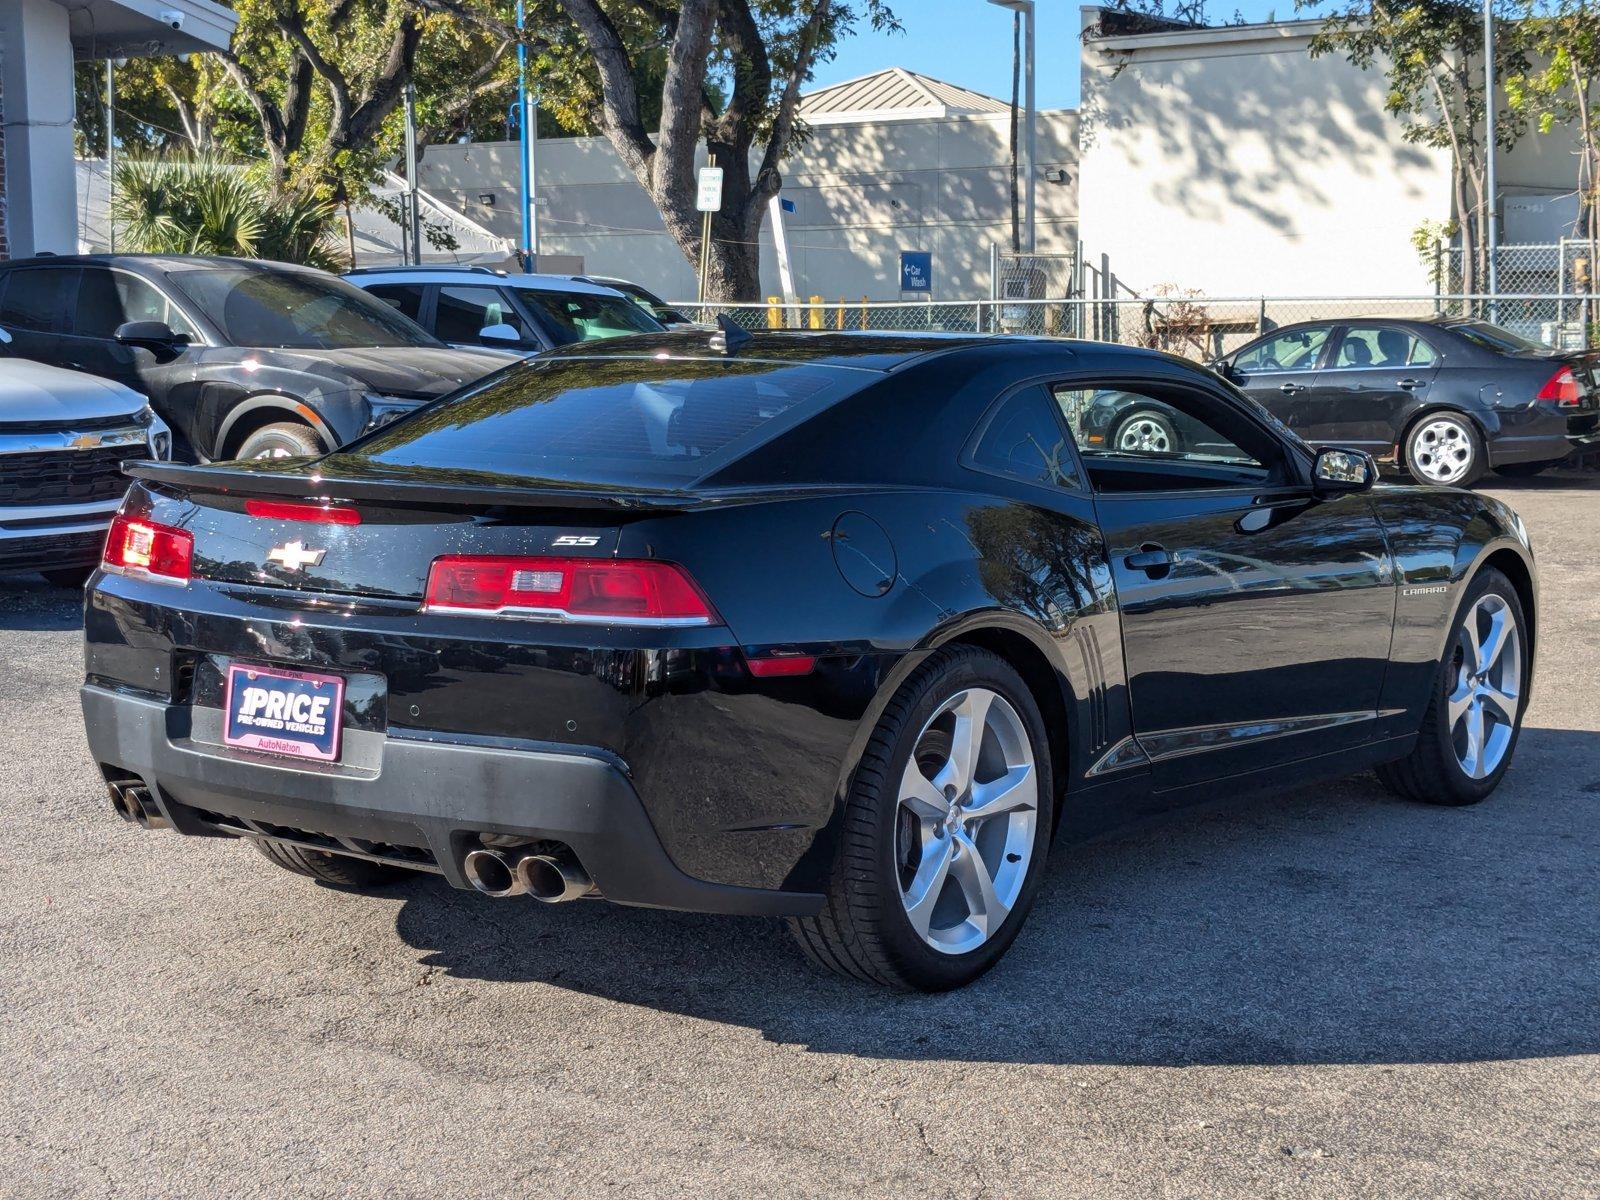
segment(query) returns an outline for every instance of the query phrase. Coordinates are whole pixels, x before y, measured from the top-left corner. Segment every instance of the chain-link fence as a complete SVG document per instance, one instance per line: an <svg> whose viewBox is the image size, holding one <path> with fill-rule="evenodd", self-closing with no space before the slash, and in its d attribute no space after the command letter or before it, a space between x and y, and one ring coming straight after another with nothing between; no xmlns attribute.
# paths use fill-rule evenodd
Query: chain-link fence
<svg viewBox="0 0 1600 1200"><path fill-rule="evenodd" d="M1574 293L1549 294L1433 295L1402 297L1213 297L1174 295L1148 298L1027 300L1014 298L950 301L676 305L709 321L722 314L749 329L867 330L1021 334L1083 338L1165 350L1202 361L1226 354L1262 333L1296 322L1356 318L1475 317L1496 322L1532 340L1569 350L1600 345L1600 296Z"/></svg>

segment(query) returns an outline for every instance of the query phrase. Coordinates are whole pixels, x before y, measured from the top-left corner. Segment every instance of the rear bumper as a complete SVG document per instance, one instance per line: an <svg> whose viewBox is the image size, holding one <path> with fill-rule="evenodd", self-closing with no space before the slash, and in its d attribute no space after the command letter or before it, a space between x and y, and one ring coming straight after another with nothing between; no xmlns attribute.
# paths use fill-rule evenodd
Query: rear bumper
<svg viewBox="0 0 1600 1200"><path fill-rule="evenodd" d="M139 776L171 825L182 833L260 836L274 828L314 835L303 840L338 852L338 838L357 843L349 849L392 847L424 869L438 870L453 887L466 888L461 860L484 832L560 842L571 848L607 899L624 904L712 913L756 915L807 915L820 910L821 896L706 882L683 873L668 856L629 778L615 759L601 751L583 753L499 740L444 740L376 735L359 768L319 767L221 751L190 726L191 708L88 684L81 692L90 752L110 777Z"/></svg>

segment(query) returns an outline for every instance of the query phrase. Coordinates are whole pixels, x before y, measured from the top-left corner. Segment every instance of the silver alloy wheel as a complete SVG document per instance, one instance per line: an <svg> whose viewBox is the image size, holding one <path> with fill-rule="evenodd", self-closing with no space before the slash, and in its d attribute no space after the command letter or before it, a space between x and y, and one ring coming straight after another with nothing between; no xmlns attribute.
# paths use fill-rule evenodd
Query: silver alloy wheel
<svg viewBox="0 0 1600 1200"><path fill-rule="evenodd" d="M1019 713L1003 696L986 688L973 688L952 695L927 722L919 734L899 787L895 848L901 898L913 928L929 947L949 955L965 953L982 946L1000 927L1017 902L1031 864L1039 807L1038 778L1031 741Z"/></svg>
<svg viewBox="0 0 1600 1200"><path fill-rule="evenodd" d="M1463 622L1453 657L1455 675L1448 701L1449 730L1457 761L1469 778L1484 779L1499 767L1510 747L1520 702L1522 659L1520 632L1512 609L1500 594L1488 593L1477 600Z"/></svg>
<svg viewBox="0 0 1600 1200"><path fill-rule="evenodd" d="M1116 441L1116 450L1135 453L1170 453L1175 449L1173 429L1162 417L1147 413L1139 413L1128 419L1119 429Z"/></svg>
<svg viewBox="0 0 1600 1200"><path fill-rule="evenodd" d="M1408 457L1408 465L1431 482L1446 485L1456 483L1467 475L1473 465L1475 449L1472 433L1459 418L1437 417L1425 421L1412 436Z"/></svg>
<svg viewBox="0 0 1600 1200"><path fill-rule="evenodd" d="M282 446L273 446L269 445L256 453L254 460L272 459L294 457L294 452Z"/></svg>

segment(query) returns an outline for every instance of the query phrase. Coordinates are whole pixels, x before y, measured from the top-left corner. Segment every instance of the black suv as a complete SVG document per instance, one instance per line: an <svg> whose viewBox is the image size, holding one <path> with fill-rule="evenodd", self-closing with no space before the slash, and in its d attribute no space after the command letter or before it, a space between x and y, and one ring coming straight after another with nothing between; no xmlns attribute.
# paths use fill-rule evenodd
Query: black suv
<svg viewBox="0 0 1600 1200"><path fill-rule="evenodd" d="M450 348L390 307L327 273L291 265L254 260L176 256L44 256L0 265L0 326L11 336L10 354L113 379L144 393L175 433L177 455L207 460L319 454L422 404L519 360L500 350Z"/></svg>

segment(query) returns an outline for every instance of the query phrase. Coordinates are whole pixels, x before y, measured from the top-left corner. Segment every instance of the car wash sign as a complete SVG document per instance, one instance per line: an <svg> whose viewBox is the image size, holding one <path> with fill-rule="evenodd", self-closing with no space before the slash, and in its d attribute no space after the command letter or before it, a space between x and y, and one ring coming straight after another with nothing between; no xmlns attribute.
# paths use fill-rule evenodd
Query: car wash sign
<svg viewBox="0 0 1600 1200"><path fill-rule="evenodd" d="M924 251L901 251L900 256L900 292L932 293L932 253Z"/></svg>

